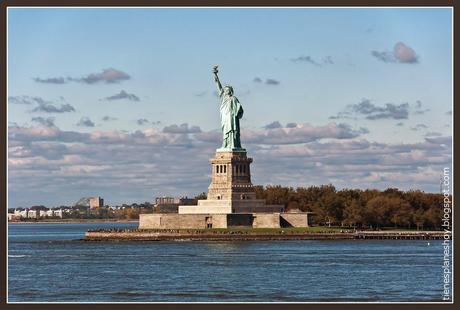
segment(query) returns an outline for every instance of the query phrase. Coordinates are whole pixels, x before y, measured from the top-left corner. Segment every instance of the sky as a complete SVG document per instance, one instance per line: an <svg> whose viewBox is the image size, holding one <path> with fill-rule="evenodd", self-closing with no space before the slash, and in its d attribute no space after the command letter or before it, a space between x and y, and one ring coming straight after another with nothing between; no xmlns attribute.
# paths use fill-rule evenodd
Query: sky
<svg viewBox="0 0 460 310"><path fill-rule="evenodd" d="M107 8L8 8L8 205L15 207L72 205L83 197L102 196L109 205L155 200L157 196L192 196L207 191L210 181L209 159L221 143L219 107L212 71L213 65L219 65L219 76L223 84L232 86L244 109L241 125L242 144L253 158L252 181L257 185L305 186L331 184L339 188L384 189L390 187L438 192L441 169L452 166L452 12L450 8Z"/></svg>

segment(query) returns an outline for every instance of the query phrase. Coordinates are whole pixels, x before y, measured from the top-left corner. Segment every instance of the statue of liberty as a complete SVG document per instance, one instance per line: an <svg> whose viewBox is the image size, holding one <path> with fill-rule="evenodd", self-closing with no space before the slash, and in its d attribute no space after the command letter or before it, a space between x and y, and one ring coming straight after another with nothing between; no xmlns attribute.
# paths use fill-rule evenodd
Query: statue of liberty
<svg viewBox="0 0 460 310"><path fill-rule="evenodd" d="M233 88L227 84L223 88L218 77L218 66L214 66L213 71L215 76L215 80L218 90L218 94L221 100L220 109L221 128L223 135L222 147L218 150L242 150L240 139L240 130L239 119L241 119L243 115L243 108L239 101L233 94Z"/></svg>

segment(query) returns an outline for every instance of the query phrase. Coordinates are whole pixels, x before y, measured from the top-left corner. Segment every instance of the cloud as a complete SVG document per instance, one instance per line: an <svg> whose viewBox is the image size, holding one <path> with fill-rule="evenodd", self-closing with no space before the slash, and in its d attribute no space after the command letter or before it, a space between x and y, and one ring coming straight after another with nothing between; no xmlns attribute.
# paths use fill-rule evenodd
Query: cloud
<svg viewBox="0 0 460 310"><path fill-rule="evenodd" d="M293 62L306 62L316 66L321 67L321 64L313 59L311 56L298 56L300 57L290 59Z"/></svg>
<svg viewBox="0 0 460 310"><path fill-rule="evenodd" d="M419 100L417 100L412 110L414 111L412 113L415 115L421 115L425 114L425 113L430 111L430 109L423 109L422 104L423 103Z"/></svg>
<svg viewBox="0 0 460 310"><path fill-rule="evenodd" d="M96 131L89 133L62 130L57 127L40 126L27 127L9 126L8 134L9 205L13 206L42 203L53 206L63 203L73 203L82 197L99 194L110 204L150 201L152 196L173 195L193 195L207 190L210 180L209 159L220 145L222 136L220 130L192 133L170 133L152 128L131 132L109 131ZM402 189L419 189L435 192L439 190L439 171L452 163L451 149L452 137L447 136L426 137L424 141L415 143L379 143L366 140L362 136L363 129L352 130L349 125L332 123L321 126L300 123L294 128L278 128L267 130L250 130L243 128L242 143L254 161L252 166L254 184L280 184L288 186L306 186L332 183L339 188L377 188L398 187ZM218 140L202 139L207 135ZM195 127L187 125L188 129Z"/></svg>
<svg viewBox="0 0 460 310"><path fill-rule="evenodd" d="M349 111L341 111L336 115L330 116L329 119L333 120L348 119L352 119L357 120L357 117L352 117L351 115L353 114Z"/></svg>
<svg viewBox="0 0 460 310"><path fill-rule="evenodd" d="M274 79L268 78L267 80L266 78L265 84L270 85L279 85L280 83L279 81Z"/></svg>
<svg viewBox="0 0 460 310"><path fill-rule="evenodd" d="M144 118L140 119L139 119L135 122L139 125L143 125L149 123L149 120L148 120Z"/></svg>
<svg viewBox="0 0 460 310"><path fill-rule="evenodd" d="M419 57L413 49L402 42L397 42L394 47L392 52L386 51L378 52L380 51L372 51L370 54L379 60L388 63L403 63L414 64L419 62L418 59Z"/></svg>
<svg viewBox="0 0 460 310"><path fill-rule="evenodd" d="M28 105L33 104L37 104L37 106L29 112L57 113L75 112L75 108L71 105L67 103L62 104L58 105L51 101L46 100L40 97L35 96L8 96L8 102L14 104L26 104ZM62 96L58 98L63 102L65 102L65 100Z"/></svg>
<svg viewBox="0 0 460 310"><path fill-rule="evenodd" d="M427 132L425 135L425 137L441 137L442 135L441 133L437 132Z"/></svg>
<svg viewBox="0 0 460 310"><path fill-rule="evenodd" d="M64 77L60 77L42 78L34 77L36 78L33 78L34 81L39 83L52 84L62 84L66 83L66 81Z"/></svg>
<svg viewBox="0 0 460 310"><path fill-rule="evenodd" d="M349 124L339 123L341 124L332 123L322 126L314 126L308 123L300 124L296 124L296 127L284 127L276 121L272 123L264 126L264 130L257 130L243 129L241 133L241 140L250 145L277 145L307 143L324 139L349 139L358 137L369 132L367 128L361 127L353 130ZM222 134L220 131L211 131L209 132L203 132L195 135L195 139L209 143L217 144L221 142Z"/></svg>
<svg viewBox="0 0 460 310"><path fill-rule="evenodd" d="M52 127L55 126L54 122L55 118L53 117L46 117L48 118L40 117L34 117L30 120L33 122L35 122L44 126Z"/></svg>
<svg viewBox="0 0 460 310"><path fill-rule="evenodd" d="M137 102L140 101L139 97L134 94L130 94L123 90L121 90L120 93L104 98L104 100L110 101L124 99Z"/></svg>
<svg viewBox="0 0 460 310"><path fill-rule="evenodd" d="M313 58L314 57L308 56L300 56L295 58L291 58L291 61L294 62L304 62L309 63L316 66L321 67L323 66L321 65L331 65L335 63L332 57L333 56L327 56L323 57L321 61L318 61Z"/></svg>
<svg viewBox="0 0 460 310"><path fill-rule="evenodd" d="M202 97L206 95L207 93L207 91L203 91L201 92L197 93L193 96L199 97Z"/></svg>
<svg viewBox="0 0 460 310"><path fill-rule="evenodd" d="M66 103L67 104L62 104L59 106L54 105L53 103L47 102L43 102L38 104L38 106L33 109L32 112L54 113L55 113L76 112L75 108L71 105Z"/></svg>
<svg viewBox="0 0 460 310"><path fill-rule="evenodd" d="M385 62L396 62L396 60L392 52L384 52L372 51L371 54L373 56L379 60Z"/></svg>
<svg viewBox="0 0 460 310"><path fill-rule="evenodd" d="M328 56L324 57L322 61L323 61L324 64L334 64L334 62L331 56Z"/></svg>
<svg viewBox="0 0 460 310"><path fill-rule="evenodd" d="M259 131L245 130L242 133L242 141L252 144L262 144L266 145L279 144L290 144L307 143L323 139L349 139L358 137L369 132L366 128L353 129L350 125L342 123L332 123L322 126L314 126L305 122L304 124L297 124L297 126L292 128L277 128L269 129L263 132Z"/></svg>
<svg viewBox="0 0 460 310"><path fill-rule="evenodd" d="M287 123L286 126L286 128L293 128L297 127L297 124L292 122L291 123Z"/></svg>
<svg viewBox="0 0 460 310"><path fill-rule="evenodd" d="M106 121L104 122L118 120L117 118L108 116L104 116L102 119L102 121Z"/></svg>
<svg viewBox="0 0 460 310"><path fill-rule="evenodd" d="M76 125L82 127L94 127L95 125L95 123L91 121L88 117L82 117Z"/></svg>
<svg viewBox="0 0 460 310"><path fill-rule="evenodd" d="M8 138L13 141L24 143L28 143L38 141L48 141L71 142L88 142L88 134L70 131L63 131L55 126L52 127L40 126L22 127L17 125L8 127Z"/></svg>
<svg viewBox="0 0 460 310"><path fill-rule="evenodd" d="M269 184L289 184L293 186L298 186L300 180L304 179L315 184L325 184L324 179L339 187L383 188L392 187L398 187L404 189L428 189L435 192L437 188L436 176L443 164L449 164L452 159L450 153L450 145L446 143L438 146L429 142L418 143L390 144L370 142L366 140L355 140L336 140L329 142L315 142L304 145L291 146L287 145L274 146L269 149L259 149L254 157L262 157L263 162L259 162L258 171L268 169L272 176ZM444 137L445 142L449 142L449 137Z"/></svg>
<svg viewBox="0 0 460 310"><path fill-rule="evenodd" d="M404 126L404 123L403 122L399 122L395 125L398 126Z"/></svg>
<svg viewBox="0 0 460 310"><path fill-rule="evenodd" d="M271 129L280 128L283 126L277 121L275 121L271 123L264 126L265 129Z"/></svg>
<svg viewBox="0 0 460 310"><path fill-rule="evenodd" d="M196 133L200 133L201 131L200 127L196 126L194 126L188 127L190 126L186 123L184 123L179 126L177 125L176 124L164 127L163 130L164 133L181 134Z"/></svg>
<svg viewBox="0 0 460 310"><path fill-rule="evenodd" d="M402 119L408 119L409 113L409 104L405 103L399 104L387 103L383 106L377 106L368 99L362 99L359 103L350 105L348 105L344 111L340 112L335 116L331 116L330 119L351 118L359 116L364 116L368 120L395 119L397 120Z"/></svg>
<svg viewBox="0 0 460 310"><path fill-rule="evenodd" d="M397 42L394 48L394 54L397 60L402 63L414 63L418 62L418 57L413 49L402 42Z"/></svg>
<svg viewBox="0 0 460 310"><path fill-rule="evenodd" d="M22 96L9 96L8 98L8 102L12 104L27 104L27 105L35 103L39 104L41 103L45 103L45 100L40 97Z"/></svg>
<svg viewBox="0 0 460 310"><path fill-rule="evenodd" d="M280 83L281 82L277 80L272 78L267 78L265 81L265 82L259 77L255 77L253 80L253 82L258 83L263 83L267 85L279 85Z"/></svg>
<svg viewBox="0 0 460 310"><path fill-rule="evenodd" d="M411 130L418 131L423 129L427 129L428 127L427 125L423 124L419 123L421 124L416 124L415 126L411 127Z"/></svg>
<svg viewBox="0 0 460 310"><path fill-rule="evenodd" d="M125 80L129 80L131 77L127 73L113 68L105 69L98 73L92 73L82 77L66 77L68 78L60 77L54 77L44 78L36 77L32 79L37 83L58 84L63 84L67 82L78 82L87 84L106 83L118 83Z"/></svg>
<svg viewBox="0 0 460 310"><path fill-rule="evenodd" d="M129 80L131 77L126 73L120 70L119 70L113 68L103 69L101 73L92 73L80 78L67 78L70 80L81 82L88 84L93 84L102 82L103 83L118 83L125 80Z"/></svg>
<svg viewBox="0 0 460 310"><path fill-rule="evenodd" d="M452 144L452 137L450 136L440 136L436 137L426 137L425 140L430 143L436 145L446 145L451 146Z"/></svg>

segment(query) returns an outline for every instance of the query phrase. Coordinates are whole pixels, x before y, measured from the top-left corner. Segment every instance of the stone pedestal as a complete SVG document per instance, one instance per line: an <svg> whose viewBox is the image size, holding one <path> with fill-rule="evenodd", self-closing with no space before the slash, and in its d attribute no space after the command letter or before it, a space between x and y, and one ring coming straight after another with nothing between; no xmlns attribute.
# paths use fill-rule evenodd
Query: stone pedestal
<svg viewBox="0 0 460 310"><path fill-rule="evenodd" d="M246 150L242 149L229 151L218 149L214 157L210 159L212 172L211 183L208 188L207 200L199 200L197 206L179 206L179 214L219 214L242 213L267 212L283 212L283 206L277 205L266 205L264 200L256 199L256 194L251 179L251 172L250 165L253 160L247 156Z"/></svg>
<svg viewBox="0 0 460 310"><path fill-rule="evenodd" d="M250 164L253 162L252 158L248 157L245 150L238 151L217 151L214 157L210 159L212 172L212 176L211 183L208 189L208 193L207 200L229 200L234 201L256 199L255 191L251 182Z"/></svg>

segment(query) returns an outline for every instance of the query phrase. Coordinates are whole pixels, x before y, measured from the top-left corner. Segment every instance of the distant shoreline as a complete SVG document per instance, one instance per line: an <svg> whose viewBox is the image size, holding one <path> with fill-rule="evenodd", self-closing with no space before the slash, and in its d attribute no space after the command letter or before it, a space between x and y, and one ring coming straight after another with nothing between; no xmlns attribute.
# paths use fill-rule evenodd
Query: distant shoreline
<svg viewBox="0 0 460 310"><path fill-rule="evenodd" d="M94 224L101 223L137 223L140 221L136 220L72 220L68 221L19 221L17 222L13 221L9 221L8 224L65 224L84 223L96 223Z"/></svg>

